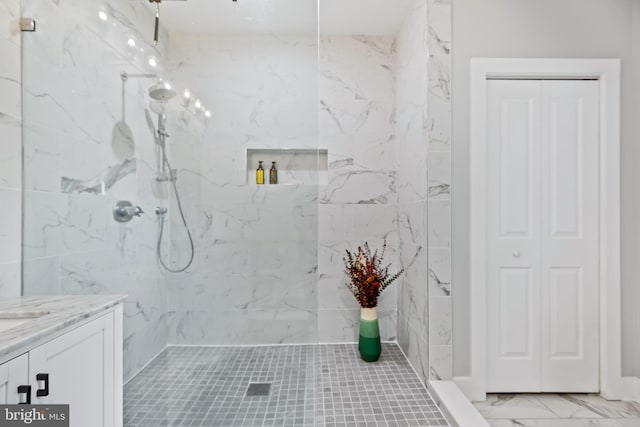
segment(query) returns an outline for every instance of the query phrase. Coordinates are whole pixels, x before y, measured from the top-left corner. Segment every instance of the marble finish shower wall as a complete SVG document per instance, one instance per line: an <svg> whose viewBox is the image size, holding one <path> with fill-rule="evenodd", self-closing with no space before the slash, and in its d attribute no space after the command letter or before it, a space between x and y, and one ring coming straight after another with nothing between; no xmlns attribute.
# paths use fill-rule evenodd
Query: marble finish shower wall
<svg viewBox="0 0 640 427"><path fill-rule="evenodd" d="M428 216L429 220L428 235L429 317L429 379L448 380L452 378L452 361L451 242L451 113L451 0L428 0L428 33L427 40L429 53L428 66L428 99L427 103L428 119L427 123L428 135Z"/></svg>
<svg viewBox="0 0 640 427"><path fill-rule="evenodd" d="M21 227L22 217L21 194L22 179L21 104L21 34L19 30L20 0L0 0L0 72L0 131L0 206L2 206L2 219L0 223L0 297L19 296L21 292Z"/></svg>
<svg viewBox="0 0 640 427"><path fill-rule="evenodd" d="M24 126L24 295L81 294L129 294L125 306L125 379L130 378L166 345L165 284L157 265L155 251L157 220L152 209L162 201L156 195L152 186L156 161L152 134L147 126L144 112L149 100L146 89L154 82L142 79L129 79L123 98L120 72L139 73L161 72L148 65L149 55L161 62L163 54L146 41L153 32L153 16L145 3L125 1L71 0L47 1L25 0L23 15L36 18L38 31L24 34L23 78ZM141 206L147 213L125 224L115 223L111 212L114 202L123 199ZM124 118L134 140L112 139L118 121L123 120L123 100L125 105ZM129 38L135 40L136 46L129 46ZM164 31L161 38L166 42L167 36Z"/></svg>
<svg viewBox="0 0 640 427"><path fill-rule="evenodd" d="M211 112L212 117L200 125L196 132L178 131L171 139L172 160L178 171L178 185L187 219L195 239L196 255L193 266L185 272L171 276L168 299L170 344L264 344L317 342L317 219L318 173L306 173L306 181L291 185L256 185L254 171L258 164L247 165L246 150L252 148L317 148L317 41L315 36L227 35L174 34L170 50L171 81L179 88L187 87ZM171 216L171 264L177 266L186 261L188 243L174 205ZM279 176L289 173L285 165L280 165ZM264 157L267 170L274 158Z"/></svg>
<svg viewBox="0 0 640 427"><path fill-rule="evenodd" d="M328 149L328 184L320 186L319 203L319 234L318 303L319 313L318 332L320 342L353 342L358 340L360 308L357 302L345 285L346 278L342 259L346 249L354 251L366 241L373 248L381 248L385 238L388 245L385 261L392 263L392 270L400 269L397 254L396 194L396 158L394 130L395 108L395 36L337 36L323 35L320 40L319 89L320 96L319 113L320 147ZM392 341L397 337L397 283L393 283L384 293L378 307L382 339Z"/></svg>
<svg viewBox="0 0 640 427"><path fill-rule="evenodd" d="M411 5L398 39L397 137L398 141L398 213L401 263L408 273L403 277L399 299L399 343L422 379L450 379L452 374L451 350L452 346L450 260L450 78L451 14L449 0L414 0Z"/></svg>
<svg viewBox="0 0 640 427"><path fill-rule="evenodd" d="M398 180L398 218L400 262L406 272L402 277L399 288L398 309L399 314L398 337L399 344L422 379L427 379L429 370L429 302L427 265L428 261L428 197L429 193L427 164L429 130L427 126L428 64L427 6L425 0L411 2L397 40L397 91L396 106L397 110L396 125Z"/></svg>

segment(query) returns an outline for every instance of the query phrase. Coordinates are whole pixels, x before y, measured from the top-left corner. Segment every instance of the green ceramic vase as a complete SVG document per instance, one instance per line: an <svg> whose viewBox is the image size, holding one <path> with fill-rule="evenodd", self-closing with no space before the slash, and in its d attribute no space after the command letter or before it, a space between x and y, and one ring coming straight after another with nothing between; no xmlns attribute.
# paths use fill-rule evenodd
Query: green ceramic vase
<svg viewBox="0 0 640 427"><path fill-rule="evenodd" d="M381 354L381 344L376 307L372 308L361 308L359 342L359 351L362 359L368 362L374 362L378 360Z"/></svg>

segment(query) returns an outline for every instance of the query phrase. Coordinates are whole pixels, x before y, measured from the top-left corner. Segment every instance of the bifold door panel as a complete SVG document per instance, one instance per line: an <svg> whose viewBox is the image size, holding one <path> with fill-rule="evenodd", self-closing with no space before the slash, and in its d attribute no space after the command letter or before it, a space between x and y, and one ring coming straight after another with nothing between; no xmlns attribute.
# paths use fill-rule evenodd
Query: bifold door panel
<svg viewBox="0 0 640 427"><path fill-rule="evenodd" d="M488 375L488 392L599 392L598 269L598 175L599 116L598 111L598 81L491 80L487 82L488 96L488 200L487 233Z"/></svg>

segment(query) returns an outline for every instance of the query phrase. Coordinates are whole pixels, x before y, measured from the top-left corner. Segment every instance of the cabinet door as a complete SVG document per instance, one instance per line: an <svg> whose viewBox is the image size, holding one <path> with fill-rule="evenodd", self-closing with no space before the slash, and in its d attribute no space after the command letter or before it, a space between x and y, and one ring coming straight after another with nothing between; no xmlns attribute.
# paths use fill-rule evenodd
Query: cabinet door
<svg viewBox="0 0 640 427"><path fill-rule="evenodd" d="M112 427L114 423L113 402L114 391L113 374L113 313L110 313L32 350L29 355L29 379L34 389L32 402L36 404L70 404L70 427ZM36 374L48 374L48 396L37 396L36 389L43 389L43 384L37 381Z"/></svg>
<svg viewBox="0 0 640 427"><path fill-rule="evenodd" d="M28 358L28 354L24 354L1 365L0 366L0 404L15 404L20 403L17 388L21 385L28 385L29 381L28 368L29 359Z"/></svg>

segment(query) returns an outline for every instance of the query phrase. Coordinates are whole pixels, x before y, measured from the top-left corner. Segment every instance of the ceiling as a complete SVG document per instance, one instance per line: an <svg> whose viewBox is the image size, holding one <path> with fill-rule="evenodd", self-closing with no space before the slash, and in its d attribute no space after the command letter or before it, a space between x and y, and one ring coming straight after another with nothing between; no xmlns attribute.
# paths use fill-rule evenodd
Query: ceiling
<svg viewBox="0 0 640 427"><path fill-rule="evenodd" d="M236 0L197 0L177 1L163 0L161 7L161 24L171 31L195 33L248 34L270 33L275 34L301 34L316 33L319 24L321 34L352 34L389 35L397 32L402 22L409 0L319 0L319 7L316 0Z"/></svg>

